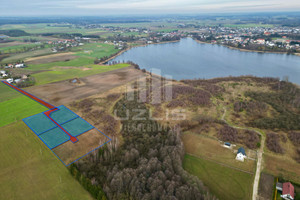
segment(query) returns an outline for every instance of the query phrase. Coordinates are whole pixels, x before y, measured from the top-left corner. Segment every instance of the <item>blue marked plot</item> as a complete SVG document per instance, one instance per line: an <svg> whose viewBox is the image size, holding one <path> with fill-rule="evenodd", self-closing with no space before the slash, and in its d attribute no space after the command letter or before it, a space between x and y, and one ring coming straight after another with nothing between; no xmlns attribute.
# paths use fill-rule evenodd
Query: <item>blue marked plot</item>
<svg viewBox="0 0 300 200"><path fill-rule="evenodd" d="M64 124L62 126L65 130L73 136L75 136L75 137L93 128L95 128L94 127L83 119L79 117Z"/></svg>
<svg viewBox="0 0 300 200"><path fill-rule="evenodd" d="M56 124L51 121L47 116L42 113L40 113L35 115L34 115L30 117L23 119L24 122L38 135L39 135L44 132L56 127Z"/></svg>
<svg viewBox="0 0 300 200"><path fill-rule="evenodd" d="M62 124L67 122L73 119L78 117L78 115L77 115L70 110L66 107L62 105L57 108L60 110L55 111L50 115L52 119L54 119L58 124Z"/></svg>
<svg viewBox="0 0 300 200"><path fill-rule="evenodd" d="M59 110L53 112L50 116L52 119L70 134L75 137L85 133L94 128L100 133L98 134L103 134L108 140L101 145L93 149L89 150L89 152L81 156L75 160L71 162L66 163L63 161L63 157L61 158L54 152L54 148L55 148L71 140L68 134L66 133L50 119L46 115L42 113L23 119L26 124L46 145L66 166L68 166L73 163L92 152L99 148L111 140L110 138L101 132L86 121L70 110L66 107L62 105L58 107Z"/></svg>
<svg viewBox="0 0 300 200"><path fill-rule="evenodd" d="M66 134L58 127L55 128L50 130L38 136L47 144L47 146L51 149L52 149L57 146L69 140L71 138Z"/></svg>

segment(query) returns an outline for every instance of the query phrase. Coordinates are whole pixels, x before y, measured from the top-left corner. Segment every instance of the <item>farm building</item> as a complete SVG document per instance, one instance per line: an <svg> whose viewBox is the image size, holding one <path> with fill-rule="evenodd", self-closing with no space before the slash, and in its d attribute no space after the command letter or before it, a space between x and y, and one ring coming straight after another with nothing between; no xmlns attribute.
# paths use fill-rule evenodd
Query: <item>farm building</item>
<svg viewBox="0 0 300 200"><path fill-rule="evenodd" d="M237 160L244 162L244 160L246 157L245 149L242 147L241 146L238 150L237 154L236 159Z"/></svg>
<svg viewBox="0 0 300 200"><path fill-rule="evenodd" d="M224 143L224 147L229 148L231 148L232 145L230 144L232 143L226 142Z"/></svg>
<svg viewBox="0 0 300 200"><path fill-rule="evenodd" d="M286 200L294 200L295 193L294 192L294 186L289 182L285 182L287 183L277 183L276 185L276 189L280 191L282 191L282 193L281 197Z"/></svg>

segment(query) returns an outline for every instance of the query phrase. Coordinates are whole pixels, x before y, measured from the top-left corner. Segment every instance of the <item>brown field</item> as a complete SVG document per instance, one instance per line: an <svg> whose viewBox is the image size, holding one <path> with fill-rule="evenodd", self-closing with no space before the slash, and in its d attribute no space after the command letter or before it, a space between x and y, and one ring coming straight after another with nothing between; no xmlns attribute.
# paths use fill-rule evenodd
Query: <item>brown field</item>
<svg viewBox="0 0 300 200"><path fill-rule="evenodd" d="M258 192L259 196L259 200L267 200L272 199L273 193L274 177L271 175L265 173L261 173L260 182Z"/></svg>
<svg viewBox="0 0 300 200"><path fill-rule="evenodd" d="M187 133L187 132L183 134L182 138L185 148L186 153L201 157L220 163L236 168L252 173L254 172L255 168L255 161L246 159L245 162L241 162L236 160L235 159L236 154L230 149L224 148L221 143L217 140L216 140L203 136L192 133Z"/></svg>
<svg viewBox="0 0 300 200"><path fill-rule="evenodd" d="M62 53L50 55L43 56L30 58L26 59L27 64L40 64L53 62L64 61L71 60L76 58L79 57L72 54L74 53L70 52L66 52L68 53Z"/></svg>
<svg viewBox="0 0 300 200"><path fill-rule="evenodd" d="M31 87L26 90L42 99L47 101L57 106L64 104L70 103L74 101L86 98L90 96L104 92L111 89L125 84L129 82L144 76L146 75L143 72L132 67L128 67L120 69L90 76L79 78L81 84L77 85L72 83L68 80L37 86Z"/></svg>
<svg viewBox="0 0 300 200"><path fill-rule="evenodd" d="M98 147L108 141L109 139L101 133L96 129L95 128L77 137L78 141L79 142L73 143L69 141L53 149L53 152L67 165Z"/></svg>
<svg viewBox="0 0 300 200"><path fill-rule="evenodd" d="M264 167L264 171L275 176L284 178L285 180L289 180L296 183L300 184L300 164L296 162L296 161L285 155L276 155L272 153L265 153L264 158L264 163L265 161Z"/></svg>

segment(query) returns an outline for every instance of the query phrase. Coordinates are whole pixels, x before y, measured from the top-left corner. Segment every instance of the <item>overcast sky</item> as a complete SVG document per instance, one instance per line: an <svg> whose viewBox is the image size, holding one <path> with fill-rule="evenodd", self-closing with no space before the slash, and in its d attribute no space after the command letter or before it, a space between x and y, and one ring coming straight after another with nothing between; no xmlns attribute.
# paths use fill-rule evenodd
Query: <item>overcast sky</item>
<svg viewBox="0 0 300 200"><path fill-rule="evenodd" d="M43 15L104 15L111 14L115 15L122 14L190 14L213 13L234 12L252 12L275 11L273 12L282 11L300 11L300 0L1 0L0 5L0 15L18 16Z"/></svg>

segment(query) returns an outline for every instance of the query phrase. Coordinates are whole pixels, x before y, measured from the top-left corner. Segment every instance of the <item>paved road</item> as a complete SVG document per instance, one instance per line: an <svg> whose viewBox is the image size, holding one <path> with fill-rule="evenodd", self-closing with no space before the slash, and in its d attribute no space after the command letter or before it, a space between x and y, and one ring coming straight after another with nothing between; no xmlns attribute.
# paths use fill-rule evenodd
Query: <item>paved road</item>
<svg viewBox="0 0 300 200"><path fill-rule="evenodd" d="M263 156L262 158L263 152L263 151L265 143L265 138L263 134L259 131L249 128L244 127L240 127L229 124L225 119L225 116L227 111L226 107L223 107L224 111L224 112L221 119L227 124L232 127L238 129L240 129L254 131L260 135L261 137L261 144L260 148L257 152L257 163L255 177L254 181L253 188L252 200L257 200L258 198L258 191L260 176L262 169L262 162Z"/></svg>

